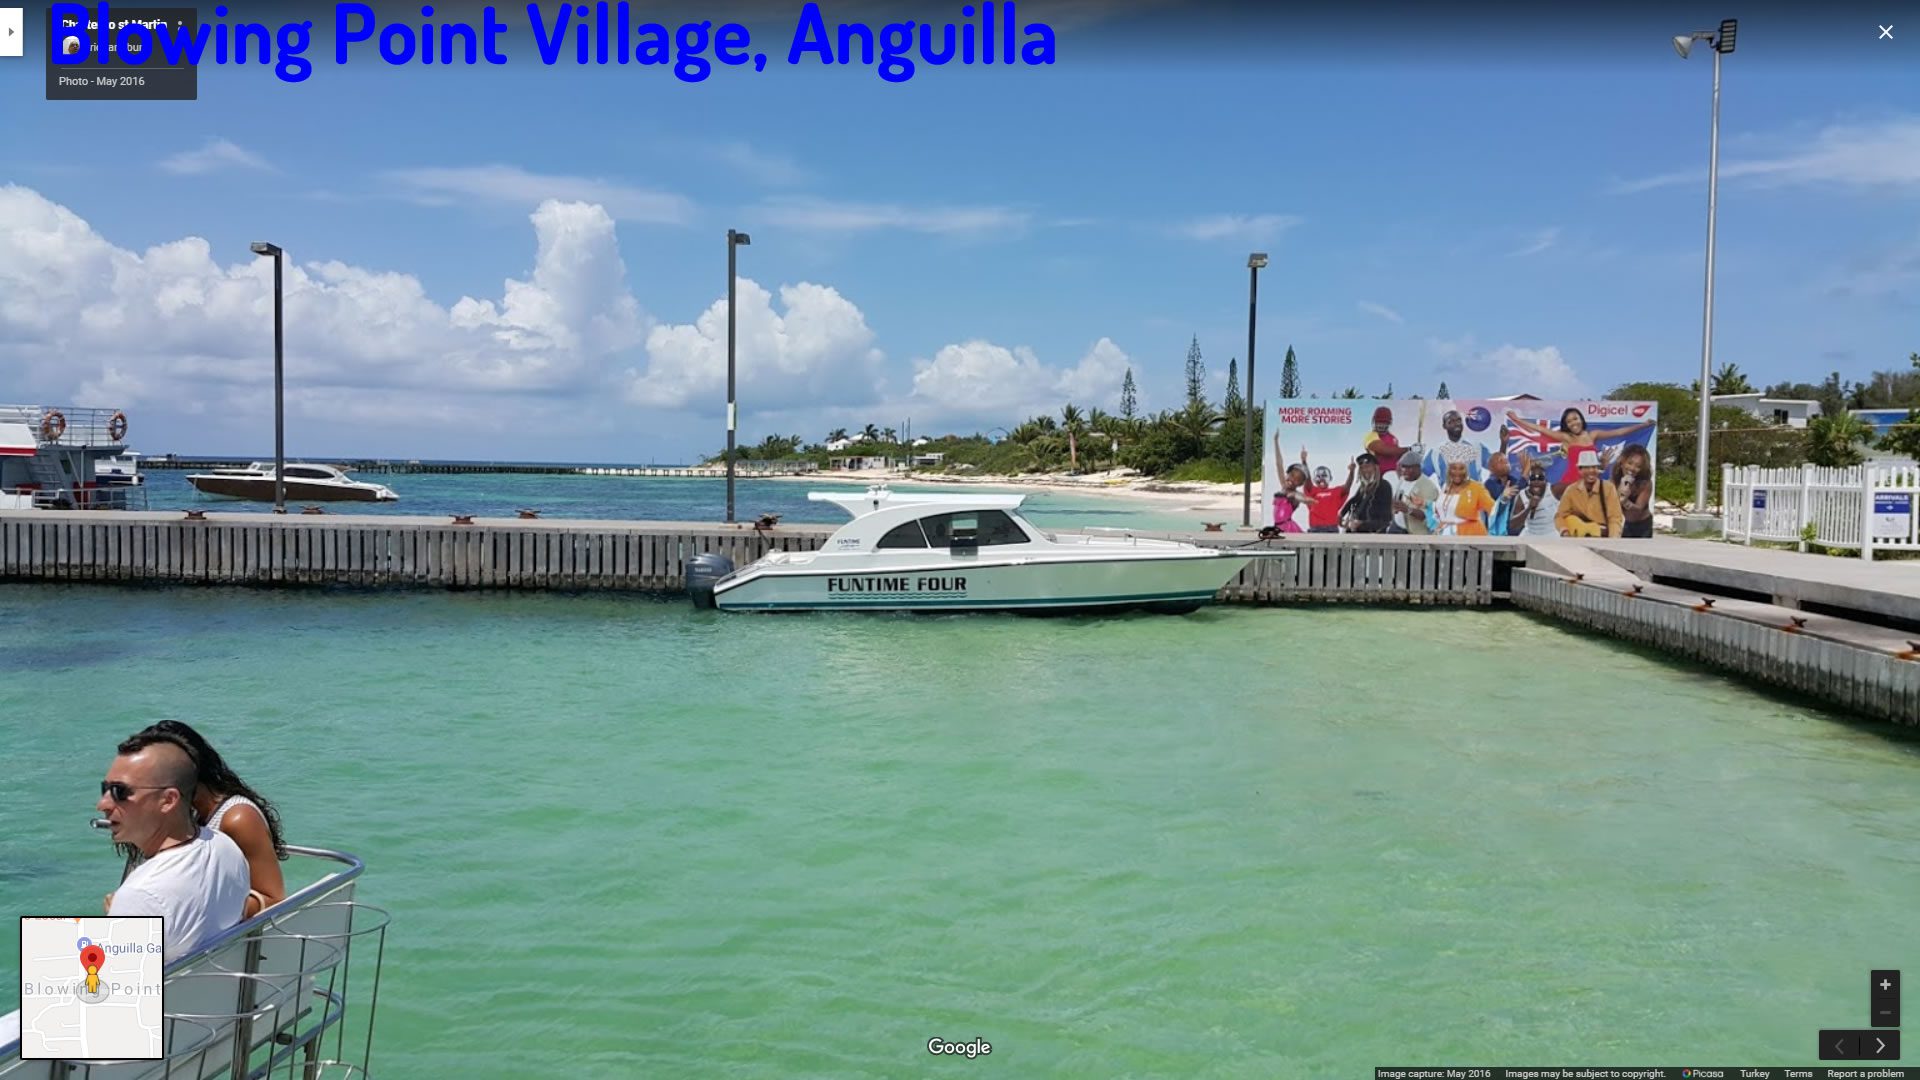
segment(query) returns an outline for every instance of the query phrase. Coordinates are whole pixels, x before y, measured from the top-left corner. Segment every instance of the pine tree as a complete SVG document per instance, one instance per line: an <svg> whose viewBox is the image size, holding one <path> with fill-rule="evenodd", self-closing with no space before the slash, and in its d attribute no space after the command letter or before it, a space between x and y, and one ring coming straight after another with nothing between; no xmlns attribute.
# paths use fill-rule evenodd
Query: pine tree
<svg viewBox="0 0 1920 1080"><path fill-rule="evenodd" d="M1440 384L1436 397L1440 400L1449 400L1451 396L1447 383L1443 380Z"/></svg>
<svg viewBox="0 0 1920 1080"><path fill-rule="evenodd" d="M1190 345L1186 360L1185 372L1186 380L1186 397L1188 404L1202 403L1206 401L1204 386L1205 371L1200 348L1195 334Z"/></svg>
<svg viewBox="0 0 1920 1080"><path fill-rule="evenodd" d="M1290 344L1286 354L1281 380L1280 397L1284 399L1296 399L1300 397L1300 386L1297 366L1293 348Z"/></svg>
<svg viewBox="0 0 1920 1080"><path fill-rule="evenodd" d="M1242 403L1237 381L1237 358L1231 358L1223 405L1223 411L1229 415L1237 415L1241 409Z"/></svg>
<svg viewBox="0 0 1920 1080"><path fill-rule="evenodd" d="M1137 392L1133 373L1130 366L1126 370L1121 390L1120 407L1120 415L1125 419L1130 421L1136 418L1137 412Z"/></svg>

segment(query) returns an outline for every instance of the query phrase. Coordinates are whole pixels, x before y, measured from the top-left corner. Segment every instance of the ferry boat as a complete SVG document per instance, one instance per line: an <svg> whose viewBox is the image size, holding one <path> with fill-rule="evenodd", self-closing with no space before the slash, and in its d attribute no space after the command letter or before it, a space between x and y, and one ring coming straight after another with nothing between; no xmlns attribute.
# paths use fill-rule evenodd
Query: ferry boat
<svg viewBox="0 0 1920 1080"><path fill-rule="evenodd" d="M367 1076L389 913L355 898L364 863L350 853L288 844L287 881L315 878L278 904L212 938L192 952L164 965L158 1015L162 1044L158 1059L122 1060L47 1058L35 1025L43 1020L16 1012L0 1016L0 1080L56 1080L85 1077L176 1078L187 1080L296 1074L308 1077ZM75 1001L74 1008L95 1007Z"/></svg>
<svg viewBox="0 0 1920 1080"><path fill-rule="evenodd" d="M1292 557L1293 551L1212 548L1178 541L1141 538L1128 533L1056 533L1040 529L1020 513L1026 494L900 493L881 485L856 494L811 492L808 500L835 503L853 517L814 552L775 551L738 570L725 556L703 552L688 561L685 581L696 606L727 611L1011 611L1059 613L1137 609L1176 614L1190 613L1213 601L1221 588L1258 557Z"/></svg>
<svg viewBox="0 0 1920 1080"><path fill-rule="evenodd" d="M129 425L125 413L117 409L86 407L0 404L0 509L144 509L146 495L137 478L130 483L102 474L116 471L109 463L127 458L125 442Z"/></svg>
<svg viewBox="0 0 1920 1080"><path fill-rule="evenodd" d="M347 501L385 502L398 500L398 495L385 485L351 479L343 469L329 464L287 462L284 468L284 498L306 502ZM200 493L226 498L271 502L276 498L275 467L272 462L255 462L243 468L222 469L188 475L187 480Z"/></svg>

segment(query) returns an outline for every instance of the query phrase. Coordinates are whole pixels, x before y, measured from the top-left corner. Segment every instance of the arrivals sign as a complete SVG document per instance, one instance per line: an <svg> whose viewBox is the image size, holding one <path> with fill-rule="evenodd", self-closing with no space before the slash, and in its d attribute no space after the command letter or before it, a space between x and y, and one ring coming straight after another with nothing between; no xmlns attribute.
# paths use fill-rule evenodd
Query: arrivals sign
<svg viewBox="0 0 1920 1080"><path fill-rule="evenodd" d="M1287 531L1499 534L1650 535L1658 404L1650 401L1569 401L1462 399L1288 399L1268 402L1265 422L1262 523ZM1601 471L1597 483L1588 488L1577 462L1590 450ZM1528 469L1537 468L1546 481L1538 493L1528 490ZM1451 469L1464 465L1464 478Z"/></svg>
<svg viewBox="0 0 1920 1080"><path fill-rule="evenodd" d="M1873 538L1877 540L1885 539L1906 540L1912 537L1912 493L1892 492L1876 492L1873 496Z"/></svg>

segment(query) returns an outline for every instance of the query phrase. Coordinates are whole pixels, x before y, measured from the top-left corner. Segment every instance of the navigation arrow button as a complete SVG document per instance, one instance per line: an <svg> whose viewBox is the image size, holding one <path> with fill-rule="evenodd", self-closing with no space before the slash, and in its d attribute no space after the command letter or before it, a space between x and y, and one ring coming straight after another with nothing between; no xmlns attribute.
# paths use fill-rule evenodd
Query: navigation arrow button
<svg viewBox="0 0 1920 1080"><path fill-rule="evenodd" d="M1855 1032L1839 1030L1824 1030L1820 1032L1819 1055L1820 1060L1852 1060L1858 1058L1859 1042Z"/></svg>
<svg viewBox="0 0 1920 1080"><path fill-rule="evenodd" d="M1897 1060L1900 1056L1899 1031L1885 1031L1882 1032L1861 1033L1860 1058L1874 1060Z"/></svg>

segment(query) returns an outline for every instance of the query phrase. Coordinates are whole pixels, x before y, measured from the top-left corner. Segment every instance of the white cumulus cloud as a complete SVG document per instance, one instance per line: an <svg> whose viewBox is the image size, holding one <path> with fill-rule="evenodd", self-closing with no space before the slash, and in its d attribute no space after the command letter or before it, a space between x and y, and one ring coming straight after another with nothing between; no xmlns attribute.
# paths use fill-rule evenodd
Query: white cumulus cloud
<svg viewBox="0 0 1920 1080"><path fill-rule="evenodd" d="M501 433L500 456L533 454L544 431L630 431L636 404L678 408L708 400L716 413L724 404L724 297L690 326L658 325L631 292L611 213L595 203L547 201L529 216L535 242L531 273L504 281L498 296L437 303L413 274L288 253L284 266L288 431L326 434L334 445L359 445L353 431L377 430L390 441L366 453L389 453L397 429L415 454L431 453L437 427ZM272 263L251 255L223 261L201 237L187 236L139 252L116 245L71 211L28 187L0 186L0 369L9 373L9 397L126 407L143 429L207 445L244 439L253 445L272 417ZM752 390L742 394L743 411L799 408L874 390L880 357L859 308L828 286L804 283L780 288L782 313L775 315L765 289L745 282L739 356Z"/></svg>
<svg viewBox="0 0 1920 1080"><path fill-rule="evenodd" d="M874 336L860 310L832 287L808 283L780 288L780 311L775 311L770 291L750 279L741 278L736 287L735 355L737 399L760 410L784 410L801 403L831 400L845 404L873 398L884 355L873 347ZM650 407L725 410L728 305L722 296L691 324L655 326L646 340L647 366L626 372L628 400Z"/></svg>
<svg viewBox="0 0 1920 1080"><path fill-rule="evenodd" d="M1482 397L1526 393L1548 399L1576 399L1588 396L1591 390L1556 346L1531 348L1505 344L1489 350L1478 349L1469 337L1453 342L1430 341L1429 345L1441 361L1440 367L1452 393L1459 397Z"/></svg>
<svg viewBox="0 0 1920 1080"><path fill-rule="evenodd" d="M945 346L930 360L917 360L909 399L920 412L930 412L948 423L976 422L1009 425L1034 414L1055 413L1066 403L1115 411L1130 357L1110 339L1102 337L1072 367L1048 366L1027 345L1008 347L977 339Z"/></svg>

